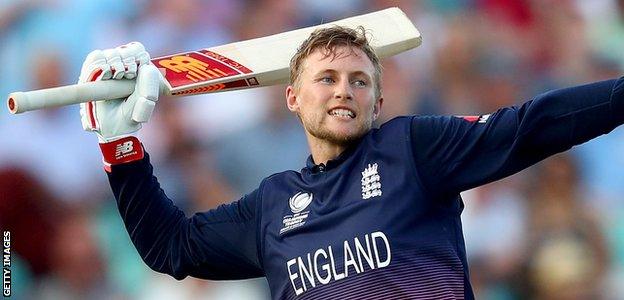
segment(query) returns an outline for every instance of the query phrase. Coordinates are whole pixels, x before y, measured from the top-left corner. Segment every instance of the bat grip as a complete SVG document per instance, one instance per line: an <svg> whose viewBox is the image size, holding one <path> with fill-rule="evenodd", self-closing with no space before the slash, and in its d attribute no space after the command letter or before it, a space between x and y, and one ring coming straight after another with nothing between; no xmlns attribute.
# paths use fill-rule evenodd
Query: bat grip
<svg viewBox="0 0 624 300"><path fill-rule="evenodd" d="M15 114L46 108L63 106L91 101L107 100L128 97L134 90L135 84L135 80L105 80L99 81L83 83L52 88L25 92L15 92L8 95L7 104L10 113Z"/></svg>

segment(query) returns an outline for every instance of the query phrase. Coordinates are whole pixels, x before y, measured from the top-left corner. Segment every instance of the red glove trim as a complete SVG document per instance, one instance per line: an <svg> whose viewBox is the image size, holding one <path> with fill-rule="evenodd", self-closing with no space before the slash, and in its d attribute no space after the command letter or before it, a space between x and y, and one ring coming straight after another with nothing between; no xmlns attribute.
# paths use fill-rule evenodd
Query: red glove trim
<svg viewBox="0 0 624 300"><path fill-rule="evenodd" d="M121 164L143 159L144 155L143 147L138 139L132 135L121 139L106 143L99 143L103 156L103 160L105 169L107 172L111 172L111 166L114 165Z"/></svg>
<svg viewBox="0 0 624 300"><path fill-rule="evenodd" d="M87 104L88 118L90 122L91 126L91 129L98 129L96 121L94 101L89 101ZM92 82L98 80L103 73L103 69L99 68L97 69L96 69L92 72L87 80L87 82Z"/></svg>

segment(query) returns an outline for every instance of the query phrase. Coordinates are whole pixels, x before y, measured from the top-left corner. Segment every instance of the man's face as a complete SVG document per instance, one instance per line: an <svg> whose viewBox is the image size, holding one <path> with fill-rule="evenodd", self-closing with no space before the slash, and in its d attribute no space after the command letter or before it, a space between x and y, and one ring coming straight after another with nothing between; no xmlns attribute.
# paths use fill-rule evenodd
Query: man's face
<svg viewBox="0 0 624 300"><path fill-rule="evenodd" d="M311 53L304 61L302 71L299 77L297 87L289 86L287 90L287 103L290 110L298 114L308 135L338 145L347 145L363 136L371 129L373 121L378 117L383 99L375 99L374 72L374 66L363 51L359 49L342 46L336 48L336 56L330 55L326 57L322 51L318 49Z"/></svg>

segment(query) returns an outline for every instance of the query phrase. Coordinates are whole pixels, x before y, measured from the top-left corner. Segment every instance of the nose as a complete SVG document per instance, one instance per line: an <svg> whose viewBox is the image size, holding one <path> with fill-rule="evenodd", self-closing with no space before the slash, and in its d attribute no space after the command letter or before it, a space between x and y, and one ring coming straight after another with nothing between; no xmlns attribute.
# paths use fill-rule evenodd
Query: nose
<svg viewBox="0 0 624 300"><path fill-rule="evenodd" d="M337 84L335 86L334 93L334 97L335 99L345 101L354 99L353 98L353 91L351 86L348 80L342 80Z"/></svg>

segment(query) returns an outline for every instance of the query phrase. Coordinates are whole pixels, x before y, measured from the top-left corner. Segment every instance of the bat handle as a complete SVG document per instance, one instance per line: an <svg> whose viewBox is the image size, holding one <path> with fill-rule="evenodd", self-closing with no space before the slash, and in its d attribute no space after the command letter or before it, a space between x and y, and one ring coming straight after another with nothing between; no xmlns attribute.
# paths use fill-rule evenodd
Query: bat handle
<svg viewBox="0 0 624 300"><path fill-rule="evenodd" d="M81 103L90 101L107 100L128 97L134 90L135 84L135 80L105 80L101 81L97 81L52 88L23 92L15 92L8 95L7 104L10 113L15 114L36 110L44 108L55 107Z"/></svg>

